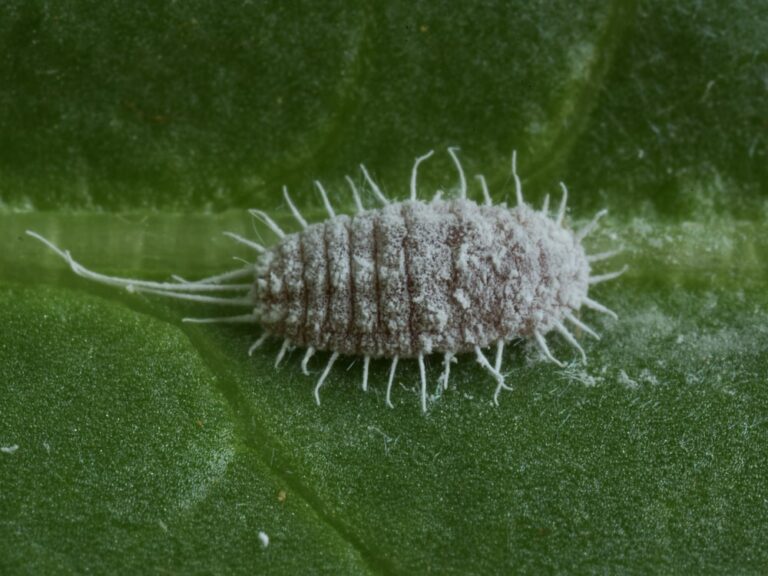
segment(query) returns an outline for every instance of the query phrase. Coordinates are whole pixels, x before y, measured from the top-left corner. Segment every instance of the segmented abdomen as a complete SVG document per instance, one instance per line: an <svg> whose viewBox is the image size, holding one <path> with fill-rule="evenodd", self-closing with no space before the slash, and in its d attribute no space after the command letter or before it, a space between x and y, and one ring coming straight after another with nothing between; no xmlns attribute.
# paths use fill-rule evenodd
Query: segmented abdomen
<svg viewBox="0 0 768 576"><path fill-rule="evenodd" d="M541 257L542 250L547 250L547 237L531 238L521 219L533 211L515 212L501 206L480 206L468 200L404 202L349 217L341 215L288 236L262 256L257 266L256 303L263 325L272 334L283 336L296 345L354 355L411 357L436 351L458 353L530 333L535 326L536 309L561 306L555 295L537 294L537 286L554 275L546 266L550 259Z"/></svg>

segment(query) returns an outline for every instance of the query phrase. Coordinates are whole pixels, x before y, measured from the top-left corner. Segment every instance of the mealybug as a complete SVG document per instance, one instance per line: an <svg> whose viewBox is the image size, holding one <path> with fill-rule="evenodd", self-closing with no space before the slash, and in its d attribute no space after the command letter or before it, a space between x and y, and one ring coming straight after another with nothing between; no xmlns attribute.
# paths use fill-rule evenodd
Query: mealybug
<svg viewBox="0 0 768 576"><path fill-rule="evenodd" d="M461 180L457 199L443 199L439 191L428 203L417 198L417 174L419 165L433 153L416 158L411 175L409 200L391 203L361 164L362 175L383 207L366 211L352 178L346 177L358 211L352 216L336 214L320 181L314 182L330 218L310 225L294 205L285 186L283 192L288 207L303 230L288 235L265 212L250 210L280 238L271 248L229 232L224 233L258 253L255 264L196 282L174 277L172 282L155 282L107 276L86 269L63 250L34 232L27 231L66 260L76 274L95 281L142 292L207 303L251 308L251 313L217 318L186 318L188 322L247 322L261 325L264 331L248 350L251 355L270 335L283 339L276 361L276 367L289 349L298 346L307 349L300 366L306 375L309 360L317 350L332 353L314 388L315 401L334 363L340 355L363 356L362 389L367 390L370 358L391 358L385 403L392 408L391 392L399 359L415 358L419 364L421 408L427 410L427 383L423 357L434 352L444 355L439 387L447 389L451 365L458 353L471 353L496 382L495 404L502 389L510 390L501 371L504 343L521 338L532 338L547 359L562 366L550 351L544 337L554 329L586 359L584 351L567 327L567 322L598 339L598 335L575 316L582 306L617 317L612 311L588 297L588 286L615 278L626 270L590 276L590 263L611 257L615 252L587 255L581 243L605 213L601 211L578 233L563 227L568 190L561 182L562 200L553 219L548 215L548 196L540 212L525 204L513 154L512 171L516 188L516 206L493 205L484 176L476 175L485 201L480 205L467 198L467 181L455 148L447 148ZM497 347L493 363L482 351L491 346Z"/></svg>

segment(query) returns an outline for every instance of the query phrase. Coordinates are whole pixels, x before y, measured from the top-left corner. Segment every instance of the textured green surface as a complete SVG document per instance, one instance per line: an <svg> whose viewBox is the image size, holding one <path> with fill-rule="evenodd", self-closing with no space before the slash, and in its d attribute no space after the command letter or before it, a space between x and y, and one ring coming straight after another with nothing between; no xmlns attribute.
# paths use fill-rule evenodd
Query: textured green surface
<svg viewBox="0 0 768 576"><path fill-rule="evenodd" d="M0 573L513 573L764 573L768 568L768 173L768 6L763 2L487 3L457 10L454 3L385 4L177 3L5 2L0 28ZM337 206L352 206L342 178L364 160L392 196L403 196L414 155L459 143L469 173L485 172L497 200L509 198L508 151L517 147L527 198L537 203L563 179L570 185L575 225L606 205L612 214L588 244L592 252L620 245L624 253L599 271L628 262L632 270L621 280L594 288L598 298L621 314L618 322L588 312L584 318L605 336L600 342L584 340L590 363L557 370L524 343L508 348L504 364L514 389L492 407L493 382L467 357L452 372L453 387L420 414L415 365L402 363L392 411L382 403L387 363L371 364L372 391L360 393L360 361L337 362L317 408L295 352L275 371L276 342L247 358L252 329L182 325L180 317L219 312L120 292L78 279L23 231L31 228L57 240L85 264L102 272L154 278L207 275L232 267L230 257L247 255L218 234L226 229L253 234L244 207L265 207L290 226L278 187L288 182L305 214L323 218L310 181L322 178ZM423 166L423 193L456 186L456 174L443 152ZM574 353L552 336L554 353L571 361ZM436 357L426 366L433 384L441 368ZM316 377L324 359L321 354L311 365Z"/></svg>

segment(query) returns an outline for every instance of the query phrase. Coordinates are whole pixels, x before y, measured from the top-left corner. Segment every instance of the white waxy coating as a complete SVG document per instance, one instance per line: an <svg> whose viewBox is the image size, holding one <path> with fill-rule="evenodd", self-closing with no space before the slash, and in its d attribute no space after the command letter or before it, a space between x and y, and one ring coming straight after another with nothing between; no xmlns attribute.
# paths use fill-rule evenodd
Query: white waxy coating
<svg viewBox="0 0 768 576"><path fill-rule="evenodd" d="M459 353L489 346L497 342L549 332L581 306L588 294L590 267L585 253L576 235L542 213L523 205L510 209L503 205L480 206L469 199L398 202L352 216L337 216L287 236L257 259L256 311L268 333L288 338L295 345L353 355L408 358L435 352Z"/></svg>
<svg viewBox="0 0 768 576"><path fill-rule="evenodd" d="M614 312L588 297L589 286L619 277L627 268L590 277L590 264L614 256L615 252L587 256L580 244L606 212L601 210L588 225L575 234L562 226L568 193L564 183L561 204L553 220L548 217L548 197L540 213L525 204L513 152L512 173L515 181L517 208L493 204L484 178L479 175L485 203L482 207L466 199L466 179L454 147L448 150L460 174L459 199L444 201L439 190L429 204L417 200L417 168L432 152L417 158L411 173L411 201L390 204L362 164L363 175L385 208L365 212L354 181L347 177L359 212L353 217L336 215L320 182L315 182L331 219L312 226L300 215L284 187L284 198L304 231L289 235L260 210L252 210L281 240L270 249L231 232L224 233L258 253L256 264L193 282L174 275L171 283L109 276L89 270L49 240L32 231L26 231L65 260L76 274L94 281L139 292L216 305L253 307L251 313L184 320L199 323L260 323L266 331L249 347L249 356L271 335L283 338L276 365L297 345L307 349L300 368L308 374L308 362L318 349L332 352L314 388L315 401L320 404L320 390L339 354L363 356L363 391L368 389L369 364L372 357L391 358L385 403L392 408L391 393L399 358L415 357L419 364L421 410L426 412L428 396L424 356L433 352L443 352L444 368L438 386L447 389L451 364L459 352L474 352L477 362L496 380L495 405L502 390L510 390L501 371L504 342L522 337L533 340L546 360L564 366L549 350L544 335L555 329L586 360L585 351L564 324L565 320L596 338L600 337L574 314L583 306L617 318ZM493 345L497 348L493 366L481 350ZM254 284L232 284L228 282L256 273ZM245 290L249 293L229 298L217 294Z"/></svg>

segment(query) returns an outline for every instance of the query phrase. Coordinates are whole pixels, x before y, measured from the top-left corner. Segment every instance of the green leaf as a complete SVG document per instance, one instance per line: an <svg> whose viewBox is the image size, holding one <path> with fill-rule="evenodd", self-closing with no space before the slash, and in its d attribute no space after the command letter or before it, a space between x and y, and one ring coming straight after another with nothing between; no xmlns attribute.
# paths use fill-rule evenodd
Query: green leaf
<svg viewBox="0 0 768 576"><path fill-rule="evenodd" d="M380 5L188 2L183 4L7 1L0 24L0 370L0 573L508 573L513 572L762 573L768 562L768 309L767 14L762 2L585 2ZM296 350L276 369L277 341L246 355L257 333L250 327L184 325L181 317L217 315L221 310L128 293L82 280L23 231L33 229L53 239L94 271L140 278L203 277L232 267L231 256L253 257L219 234L223 229L254 236L245 207L267 208L286 227L294 226L278 191L287 182L302 212L314 221L325 217L311 180L324 180L338 209L353 207L343 176L364 161L391 197L404 198L413 158L434 147L439 153L419 170L422 193L456 189L456 172L443 148L459 143L467 174L486 173L495 201L514 199L508 155L516 147L526 198L537 205L564 180L571 190L574 227L605 206L612 214L587 243L590 252L622 247L622 255L596 269L630 264L626 277L594 288L596 297L621 315L618 322L588 311L583 318L603 335L599 342L580 337L590 361L583 366L564 342L549 338L554 353L570 362L566 370L544 363L526 342L508 347L503 366L514 389L492 405L494 383L468 356L452 369L450 388L420 412L415 365L401 362L391 411L383 404L388 362L372 362L369 393L361 393L361 361L348 357L335 364L317 407L310 391L328 355L312 359L313 379L302 375ZM433 392L442 361L434 356L426 365Z"/></svg>

